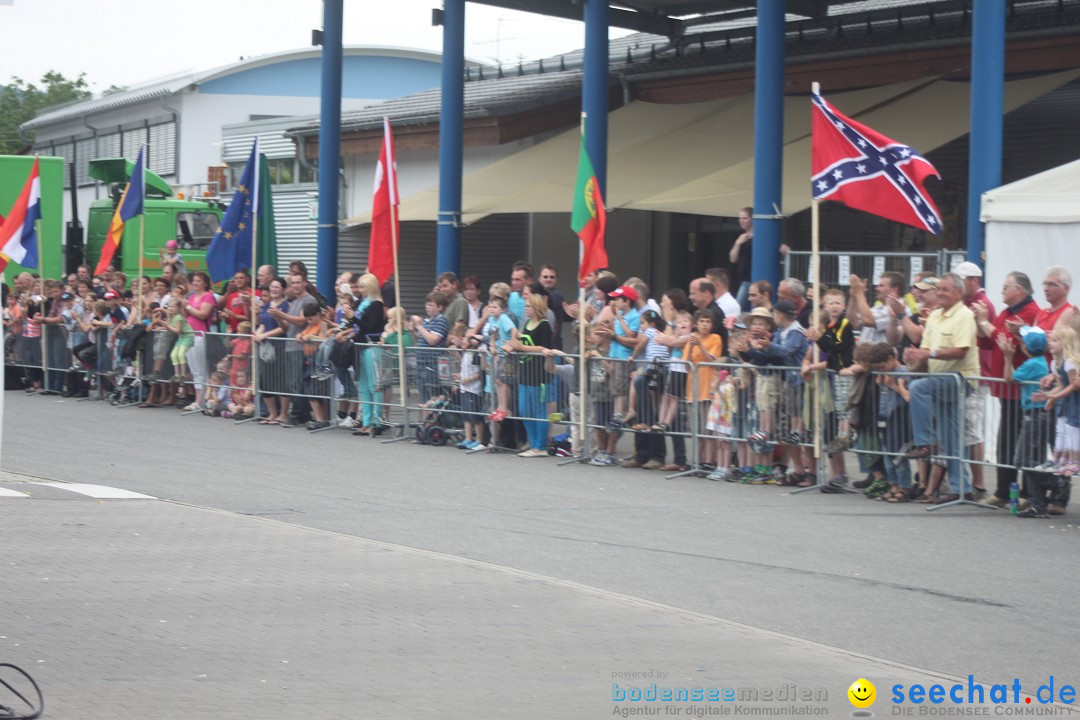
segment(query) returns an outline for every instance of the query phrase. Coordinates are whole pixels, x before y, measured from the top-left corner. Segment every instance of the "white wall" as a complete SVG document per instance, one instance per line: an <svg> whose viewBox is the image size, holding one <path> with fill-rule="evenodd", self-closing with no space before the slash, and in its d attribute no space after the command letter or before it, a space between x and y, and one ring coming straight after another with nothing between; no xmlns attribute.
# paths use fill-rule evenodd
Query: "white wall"
<svg viewBox="0 0 1080 720"><path fill-rule="evenodd" d="M1063 265L1073 276L1074 286L1070 295L1071 302L1080 305L1080 223L1015 223L991 222L986 224L986 257L984 283L987 293L1000 312L1001 306L1001 291L1006 275L1017 271L1026 273L1032 282L1036 302L1043 307L1047 305L1041 286L1047 269L1054 265Z"/></svg>
<svg viewBox="0 0 1080 720"><path fill-rule="evenodd" d="M187 92L173 98L169 105L180 112L180 170L177 184L206 182L207 166L221 164L222 126L249 121L252 115L271 115L292 116L318 114L320 105L320 98L243 95L203 94L195 92ZM375 99L342 99L342 111L354 110L379 101Z"/></svg>

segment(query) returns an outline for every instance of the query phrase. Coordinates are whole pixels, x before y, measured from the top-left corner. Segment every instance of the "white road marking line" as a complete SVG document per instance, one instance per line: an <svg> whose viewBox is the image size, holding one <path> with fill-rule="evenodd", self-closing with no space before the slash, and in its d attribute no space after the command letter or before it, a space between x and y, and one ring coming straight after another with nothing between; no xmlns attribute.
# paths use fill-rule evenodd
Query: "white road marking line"
<svg viewBox="0 0 1080 720"><path fill-rule="evenodd" d="M35 482L34 484L58 488L66 490L98 499L157 499L156 497L112 487L93 484L49 482Z"/></svg>
<svg viewBox="0 0 1080 720"><path fill-rule="evenodd" d="M28 494L5 488L0 487L0 497L22 498L26 498L30 497Z"/></svg>

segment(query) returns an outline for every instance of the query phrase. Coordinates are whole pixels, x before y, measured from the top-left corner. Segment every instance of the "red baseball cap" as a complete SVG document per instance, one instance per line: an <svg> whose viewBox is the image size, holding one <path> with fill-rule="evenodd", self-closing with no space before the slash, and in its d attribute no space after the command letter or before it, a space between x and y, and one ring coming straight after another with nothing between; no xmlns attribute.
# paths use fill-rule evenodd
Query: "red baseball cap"
<svg viewBox="0 0 1080 720"><path fill-rule="evenodd" d="M607 295L611 298L623 297L633 303L637 302L638 298L636 291L632 287L626 286L620 286Z"/></svg>

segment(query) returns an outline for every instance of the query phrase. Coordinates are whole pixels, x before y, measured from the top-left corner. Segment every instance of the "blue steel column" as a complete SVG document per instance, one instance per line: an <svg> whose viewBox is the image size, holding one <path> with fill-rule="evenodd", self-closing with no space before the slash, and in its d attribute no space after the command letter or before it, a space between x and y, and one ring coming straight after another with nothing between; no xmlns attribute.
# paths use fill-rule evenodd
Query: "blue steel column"
<svg viewBox="0 0 1080 720"><path fill-rule="evenodd" d="M327 298L335 297L336 264L338 247L340 140L342 78L342 34L343 0L324 0L318 175L318 179L317 284L320 293Z"/></svg>
<svg viewBox="0 0 1080 720"><path fill-rule="evenodd" d="M460 275L461 230L459 226L462 202L464 85L464 50L465 0L444 0L439 159L439 209L437 233L436 275L449 271Z"/></svg>
<svg viewBox="0 0 1080 720"><path fill-rule="evenodd" d="M607 204L606 174L608 150L609 34L609 0L585 0L585 41L582 96L583 110L586 114L585 127L586 144L602 196Z"/></svg>
<svg viewBox="0 0 1080 720"><path fill-rule="evenodd" d="M785 15L783 2L758 2L756 37L754 139L754 236L752 246L752 280L767 280L776 288L779 278L779 251L782 224L780 218L773 218L782 202L784 78L784 27Z"/></svg>
<svg viewBox="0 0 1080 720"><path fill-rule="evenodd" d="M968 197L967 218L967 259L983 267L984 227L979 218L982 193L1001 185L1003 130L1003 97L1006 0L982 0L973 4L973 24L971 66L971 88Z"/></svg>

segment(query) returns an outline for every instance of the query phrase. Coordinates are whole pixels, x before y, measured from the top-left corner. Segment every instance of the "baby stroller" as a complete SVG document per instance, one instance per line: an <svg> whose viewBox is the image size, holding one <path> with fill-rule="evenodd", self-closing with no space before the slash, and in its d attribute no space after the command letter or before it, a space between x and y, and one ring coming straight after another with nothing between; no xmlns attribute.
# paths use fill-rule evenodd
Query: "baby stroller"
<svg viewBox="0 0 1080 720"><path fill-rule="evenodd" d="M416 429L416 439L419 444L428 444L436 446L446 445L450 440L457 441L463 437L461 415L461 406L456 391L434 396L421 406L424 412L421 422Z"/></svg>
<svg viewBox="0 0 1080 720"><path fill-rule="evenodd" d="M118 370L112 373L113 383L113 388L108 395L108 399L111 405L124 405L136 401L141 391L141 382L135 371L136 358L143 352L145 344L149 336L143 326L136 326L117 334L116 342L117 366Z"/></svg>

